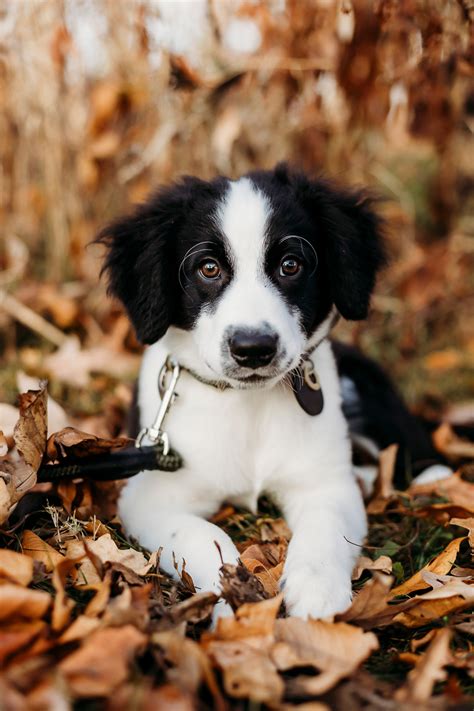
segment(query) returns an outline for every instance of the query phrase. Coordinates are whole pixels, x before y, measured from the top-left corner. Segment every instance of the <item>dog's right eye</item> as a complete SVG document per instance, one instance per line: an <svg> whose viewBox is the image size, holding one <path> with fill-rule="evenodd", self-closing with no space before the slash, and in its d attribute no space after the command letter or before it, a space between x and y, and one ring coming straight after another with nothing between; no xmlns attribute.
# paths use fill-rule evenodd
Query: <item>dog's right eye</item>
<svg viewBox="0 0 474 711"><path fill-rule="evenodd" d="M219 264L213 259L205 259L199 266L199 271L200 275L206 279L211 280L218 278L221 274L221 270Z"/></svg>

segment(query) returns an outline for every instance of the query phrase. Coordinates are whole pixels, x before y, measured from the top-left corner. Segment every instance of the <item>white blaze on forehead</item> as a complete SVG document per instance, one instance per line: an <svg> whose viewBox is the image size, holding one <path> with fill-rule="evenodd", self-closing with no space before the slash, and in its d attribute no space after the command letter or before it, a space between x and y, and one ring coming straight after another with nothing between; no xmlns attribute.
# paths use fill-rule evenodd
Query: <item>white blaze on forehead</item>
<svg viewBox="0 0 474 711"><path fill-rule="evenodd" d="M250 269L254 272L263 262L265 240L267 225L271 212L270 200L247 178L241 178L240 180L231 182L228 190L219 208L217 218L221 229L231 250L231 257L234 269L238 273L245 269Z"/></svg>

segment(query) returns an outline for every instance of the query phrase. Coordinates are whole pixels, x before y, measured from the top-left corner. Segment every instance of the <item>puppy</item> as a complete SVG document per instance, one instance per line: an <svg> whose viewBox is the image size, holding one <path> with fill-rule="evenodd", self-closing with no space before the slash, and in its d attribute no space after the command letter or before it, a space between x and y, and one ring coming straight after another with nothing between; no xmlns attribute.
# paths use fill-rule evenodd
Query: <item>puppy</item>
<svg viewBox="0 0 474 711"><path fill-rule="evenodd" d="M377 272L385 261L379 220L364 194L340 190L322 180L313 180L280 164L274 171L254 171L235 181L220 176L209 182L190 177L159 191L130 215L108 226L98 238L107 245L106 269L111 293L122 301L141 341L149 346L144 356L137 390L141 426L150 426L160 405L157 377L169 353L184 367L177 388L179 396L167 415L165 427L173 447L183 456L185 466L175 473L144 471L128 482L121 497L119 511L127 532L152 551L162 547L161 565L168 574L176 575L175 564L184 562L198 589L219 592L219 570L223 562L236 564L240 554L226 532L207 520L225 501L255 511L259 496L266 493L279 505L292 532L281 584L289 614L322 618L345 610L351 602L351 572L367 531L364 503L353 473L348 427L341 406L340 386L334 355L327 336L338 315L353 321L366 318ZM218 615L229 611L220 602Z"/></svg>

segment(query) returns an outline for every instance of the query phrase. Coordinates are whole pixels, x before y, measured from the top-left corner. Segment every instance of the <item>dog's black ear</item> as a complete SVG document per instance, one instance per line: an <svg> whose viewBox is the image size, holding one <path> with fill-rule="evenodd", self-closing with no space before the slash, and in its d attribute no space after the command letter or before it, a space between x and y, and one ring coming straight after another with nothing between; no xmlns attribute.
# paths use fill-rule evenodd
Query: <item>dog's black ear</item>
<svg viewBox="0 0 474 711"><path fill-rule="evenodd" d="M381 219L374 210L372 202L368 196L361 192L355 193L343 192L329 188L325 212L326 250L329 267L333 301L341 315L348 320L359 320L367 318L371 295L374 288L377 274L386 262L386 254L383 241Z"/></svg>
<svg viewBox="0 0 474 711"><path fill-rule="evenodd" d="M102 271L108 276L108 291L123 303L136 331L138 339L145 344L154 343L164 335L171 322L175 305L173 295L176 278L174 261L176 236L193 196L195 184L202 182L192 178L184 178L181 182L157 192L145 203L136 207L132 213L115 221L103 229L95 241L106 245L106 257Z"/></svg>
<svg viewBox="0 0 474 711"><path fill-rule="evenodd" d="M282 165L276 169L296 188L298 197L308 211L317 232L315 236L318 242L323 240L329 276L332 300L343 317L349 320L361 320L367 317L371 294L375 284L377 273L387 262L383 239L383 224L373 207L373 200L363 191L345 191L324 180L310 180L301 174L293 174Z"/></svg>

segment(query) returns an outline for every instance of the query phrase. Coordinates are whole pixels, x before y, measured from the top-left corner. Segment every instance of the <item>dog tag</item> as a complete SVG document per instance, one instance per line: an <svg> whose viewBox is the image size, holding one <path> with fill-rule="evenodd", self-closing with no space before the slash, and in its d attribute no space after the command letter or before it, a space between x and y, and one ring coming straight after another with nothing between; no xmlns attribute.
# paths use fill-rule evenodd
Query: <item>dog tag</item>
<svg viewBox="0 0 474 711"><path fill-rule="evenodd" d="M305 359L301 366L302 374L295 372L292 376L292 383L296 399L299 404L306 413L312 416L318 415L322 412L324 404L323 394L319 380L313 364L311 360Z"/></svg>

